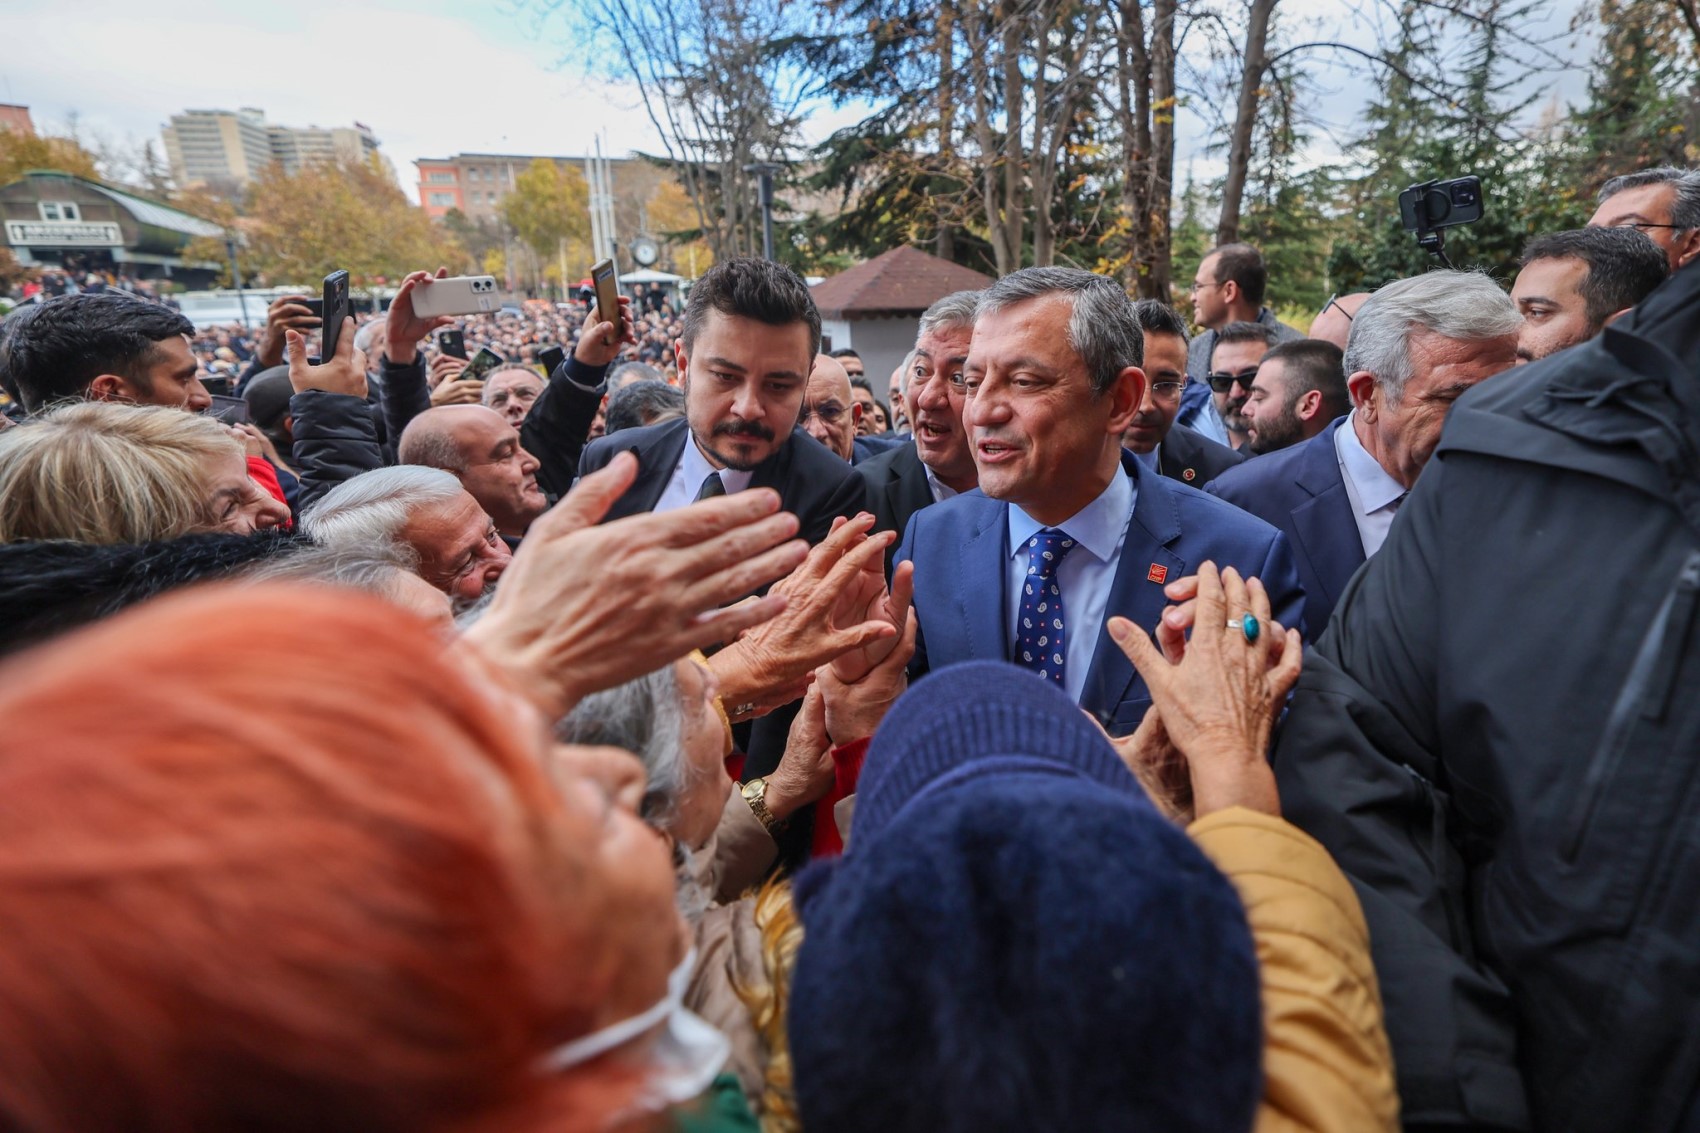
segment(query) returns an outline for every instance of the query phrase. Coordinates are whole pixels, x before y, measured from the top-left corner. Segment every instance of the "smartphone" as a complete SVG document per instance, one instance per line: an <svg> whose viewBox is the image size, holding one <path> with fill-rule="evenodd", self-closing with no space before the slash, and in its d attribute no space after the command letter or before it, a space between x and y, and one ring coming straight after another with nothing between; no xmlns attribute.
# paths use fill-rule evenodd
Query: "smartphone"
<svg viewBox="0 0 1700 1133"><path fill-rule="evenodd" d="M311 314L322 319L324 312L324 298L301 296L294 298L294 301L307 307Z"/></svg>
<svg viewBox="0 0 1700 1133"><path fill-rule="evenodd" d="M463 330L447 328L439 332L437 340L439 348L446 355L465 360L467 357Z"/></svg>
<svg viewBox="0 0 1700 1133"><path fill-rule="evenodd" d="M538 352L537 357L538 362L543 366L546 376L552 377L563 364L566 356L563 348L559 346L550 346Z"/></svg>
<svg viewBox="0 0 1700 1133"><path fill-rule="evenodd" d="M613 323L618 327L620 317L618 279L613 260L605 259L592 266L591 275L595 288L597 303L597 312L599 321Z"/></svg>
<svg viewBox="0 0 1700 1133"><path fill-rule="evenodd" d="M320 362L331 360L335 355L344 321L349 315L349 278L347 270L338 270L324 277L320 315L322 319Z"/></svg>
<svg viewBox="0 0 1700 1133"><path fill-rule="evenodd" d="M502 357L487 347L482 347L460 374L456 375L456 380L482 382L486 375L500 368L506 364Z"/></svg>
<svg viewBox="0 0 1700 1133"><path fill-rule="evenodd" d="M1479 177L1472 175L1449 180L1430 182L1407 188L1399 195L1402 225L1406 230L1417 231L1422 225L1431 230L1476 223L1483 218L1483 193Z"/></svg>
<svg viewBox="0 0 1700 1133"><path fill-rule="evenodd" d="M494 276L453 277L430 280L415 287L412 294L413 312L420 317L430 317L495 312L502 306Z"/></svg>
<svg viewBox="0 0 1700 1133"><path fill-rule="evenodd" d="M241 398L214 394L211 399L212 403L204 414L212 417L227 425L245 424L250 421L249 407L246 401Z"/></svg>
<svg viewBox="0 0 1700 1133"><path fill-rule="evenodd" d="M232 392L232 380L228 377L210 375L200 378L202 386L213 396L230 396Z"/></svg>

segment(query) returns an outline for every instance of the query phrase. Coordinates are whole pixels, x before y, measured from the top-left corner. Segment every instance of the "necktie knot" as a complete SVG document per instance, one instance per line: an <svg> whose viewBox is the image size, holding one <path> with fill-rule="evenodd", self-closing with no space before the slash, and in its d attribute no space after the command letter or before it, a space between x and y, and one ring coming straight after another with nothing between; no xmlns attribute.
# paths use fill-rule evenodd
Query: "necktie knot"
<svg viewBox="0 0 1700 1133"><path fill-rule="evenodd" d="M1076 546L1076 542L1062 530L1046 528L1034 534L1027 544L1029 552L1029 574L1045 578L1051 578L1066 555Z"/></svg>
<svg viewBox="0 0 1700 1133"><path fill-rule="evenodd" d="M707 476L700 487L695 499L699 501L726 495L724 483L718 471L714 471Z"/></svg>

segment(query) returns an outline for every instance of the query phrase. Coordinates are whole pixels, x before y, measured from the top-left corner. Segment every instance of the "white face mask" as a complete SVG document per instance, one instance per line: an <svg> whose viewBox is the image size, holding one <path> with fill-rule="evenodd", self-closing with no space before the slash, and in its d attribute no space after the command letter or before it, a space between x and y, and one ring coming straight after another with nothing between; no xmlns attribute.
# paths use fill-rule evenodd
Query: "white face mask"
<svg viewBox="0 0 1700 1133"><path fill-rule="evenodd" d="M646 1055L649 1071L644 1101L649 1108L658 1109L691 1101L708 1088L724 1066L730 1052L730 1041L709 1023L682 1005L697 958L693 948L669 976L667 992L662 1000L645 1011L564 1044L545 1056L541 1066L546 1073L556 1073L581 1065L663 1027Z"/></svg>

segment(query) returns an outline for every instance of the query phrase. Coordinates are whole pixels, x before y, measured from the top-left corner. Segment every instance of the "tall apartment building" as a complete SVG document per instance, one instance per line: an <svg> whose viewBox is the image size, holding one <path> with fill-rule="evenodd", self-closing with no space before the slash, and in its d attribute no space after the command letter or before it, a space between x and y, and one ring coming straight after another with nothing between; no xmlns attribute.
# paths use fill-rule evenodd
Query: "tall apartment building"
<svg viewBox="0 0 1700 1133"><path fill-rule="evenodd" d="M366 126L324 128L316 127L297 128L267 123L263 109L243 108L234 113L220 110L189 110L174 116L161 130L173 177L180 186L212 183L244 185L258 177L262 169L276 161L286 172L293 173L310 163L335 159L362 160L378 152L379 141Z"/></svg>

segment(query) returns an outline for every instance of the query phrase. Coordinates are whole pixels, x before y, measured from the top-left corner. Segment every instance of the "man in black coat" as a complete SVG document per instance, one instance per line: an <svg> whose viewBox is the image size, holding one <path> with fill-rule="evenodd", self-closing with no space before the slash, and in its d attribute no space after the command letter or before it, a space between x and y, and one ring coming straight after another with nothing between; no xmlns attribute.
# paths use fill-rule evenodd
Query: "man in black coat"
<svg viewBox="0 0 1700 1133"><path fill-rule="evenodd" d="M1408 1128L1657 1132L1700 1129L1700 769L1700 349L1700 268L1689 267L1599 337L1482 385L1456 403L1435 454L1399 512L1384 546L1353 579L1305 666L1274 759L1285 816L1320 839L1356 883L1369 927Z"/></svg>
<svg viewBox="0 0 1700 1133"><path fill-rule="evenodd" d="M1242 454L1176 422L1187 380L1188 339L1184 322L1174 310L1161 302L1150 299L1138 301L1133 307L1144 338L1144 358L1148 382L1142 401L1122 442L1148 468L1199 489L1218 475L1247 459Z"/></svg>

